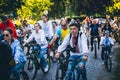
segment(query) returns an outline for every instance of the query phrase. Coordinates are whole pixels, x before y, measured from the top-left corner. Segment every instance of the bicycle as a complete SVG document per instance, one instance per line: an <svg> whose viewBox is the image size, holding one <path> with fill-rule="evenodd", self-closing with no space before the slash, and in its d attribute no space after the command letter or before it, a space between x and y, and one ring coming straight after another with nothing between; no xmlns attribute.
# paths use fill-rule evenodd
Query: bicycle
<svg viewBox="0 0 120 80"><path fill-rule="evenodd" d="M69 76L70 77L66 77L65 80L87 80L86 71L85 65L81 70L78 64L77 63L83 60L81 59L73 60L69 59L69 64L71 62L75 64L71 66L74 70Z"/></svg>
<svg viewBox="0 0 120 80"><path fill-rule="evenodd" d="M28 45L26 45L28 48L27 53L27 57L28 61L26 62L27 64L25 68L26 68L28 69L24 69L30 74L30 78L33 80L34 80L37 74L37 72L40 68L44 74L48 73L48 72L50 68L51 63L50 58L50 56L48 51L47 49L47 53L44 55L47 62L48 68L48 70L46 71L44 71L44 67L42 65L41 61L39 57L40 50L40 46L39 45L35 45L35 42L33 42L29 43ZM34 48L35 46L39 46L39 49L35 50ZM30 48L32 48L31 51L30 53Z"/></svg>
<svg viewBox="0 0 120 80"><path fill-rule="evenodd" d="M103 55L102 55L104 60L104 64L108 72L111 72L112 66L112 58L110 54L110 51L109 50L111 46L109 45L105 45L103 46L105 51L104 51Z"/></svg>
<svg viewBox="0 0 120 80"><path fill-rule="evenodd" d="M57 58L56 60L55 55L57 48L57 46L52 46L48 45L48 51L50 54L52 62L55 63L57 62Z"/></svg>
<svg viewBox="0 0 120 80"><path fill-rule="evenodd" d="M69 53L70 52L69 49L65 49L62 53L64 54L61 54L61 57L58 59L58 64L57 64L58 66L57 66L56 76L55 77L56 77L56 80L63 80L65 76L67 70L67 66L68 66L68 60L69 60L70 53ZM66 51L66 52L65 51ZM64 52L65 52L65 53Z"/></svg>
<svg viewBox="0 0 120 80"><path fill-rule="evenodd" d="M28 74L23 70L25 69L21 69L18 73L16 73L13 71L12 70L10 71L9 80L29 80Z"/></svg>

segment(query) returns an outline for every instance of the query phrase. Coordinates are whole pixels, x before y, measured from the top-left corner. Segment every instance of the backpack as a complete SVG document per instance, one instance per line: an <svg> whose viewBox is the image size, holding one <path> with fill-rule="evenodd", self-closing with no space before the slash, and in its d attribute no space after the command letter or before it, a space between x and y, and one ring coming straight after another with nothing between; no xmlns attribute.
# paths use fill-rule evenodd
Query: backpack
<svg viewBox="0 0 120 80"><path fill-rule="evenodd" d="M10 46L4 42L0 42L0 63L4 65L6 65L6 66L9 70L13 68L15 65L15 61L13 56L12 55L12 50Z"/></svg>

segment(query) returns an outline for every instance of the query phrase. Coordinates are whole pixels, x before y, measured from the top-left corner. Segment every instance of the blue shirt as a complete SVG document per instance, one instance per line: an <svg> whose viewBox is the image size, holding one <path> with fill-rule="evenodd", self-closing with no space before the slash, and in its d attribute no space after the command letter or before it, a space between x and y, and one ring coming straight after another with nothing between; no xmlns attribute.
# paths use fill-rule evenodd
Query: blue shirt
<svg viewBox="0 0 120 80"><path fill-rule="evenodd" d="M21 47L19 40L15 39L14 40L10 45L12 49L12 51L15 61L21 62L25 62L27 60L24 54L24 52L22 48Z"/></svg>

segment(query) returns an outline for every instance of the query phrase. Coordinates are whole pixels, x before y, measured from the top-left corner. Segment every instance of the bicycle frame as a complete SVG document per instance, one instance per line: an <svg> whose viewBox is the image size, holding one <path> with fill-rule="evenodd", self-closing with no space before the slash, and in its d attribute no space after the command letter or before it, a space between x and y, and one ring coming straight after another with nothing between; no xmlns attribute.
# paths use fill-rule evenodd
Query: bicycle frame
<svg viewBox="0 0 120 80"><path fill-rule="evenodd" d="M104 46L105 50L104 52L106 53L104 53L105 59L104 64L105 62L105 67L106 67L108 72L111 72L112 65L112 61L109 51L110 46Z"/></svg>
<svg viewBox="0 0 120 80"><path fill-rule="evenodd" d="M58 64L56 74L56 80L63 80L65 76L67 70L68 64L68 58L69 60L68 56L69 57L68 53L69 55L68 50L69 49L65 49L60 56L62 56L58 59L58 63L57 66ZM60 74L59 75L59 71L60 69L62 73ZM66 55L64 55L64 51L66 51ZM61 75L60 76L60 77L57 76Z"/></svg>
<svg viewBox="0 0 120 80"><path fill-rule="evenodd" d="M69 60L69 62L72 61L74 63L76 63L76 65L71 67L75 70L74 71L72 74L72 80L80 80L81 79L80 75L81 75L83 80L87 80L86 74L86 70L85 65L81 70L78 64L77 63L82 61L82 59L78 59L76 60Z"/></svg>

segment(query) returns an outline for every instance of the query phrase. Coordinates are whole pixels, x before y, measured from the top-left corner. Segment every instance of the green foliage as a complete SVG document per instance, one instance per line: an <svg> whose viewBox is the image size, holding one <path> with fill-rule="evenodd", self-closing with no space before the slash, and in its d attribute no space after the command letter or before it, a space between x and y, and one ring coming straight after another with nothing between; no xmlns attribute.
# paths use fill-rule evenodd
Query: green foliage
<svg viewBox="0 0 120 80"><path fill-rule="evenodd" d="M46 10L48 11L48 16L54 18L59 18L67 16L73 17L71 16L81 16L82 14L89 15L87 16L92 15L99 16L108 14L112 14L114 15L119 14L120 10L120 0L0 0L0 14L5 13L5 14L9 14L13 13L15 15L17 14L19 16L23 19L27 19L25 18L31 17L36 20L38 20L39 19L41 15L43 15Z"/></svg>
<svg viewBox="0 0 120 80"><path fill-rule="evenodd" d="M111 5L112 4L112 0L51 0L54 4L51 8L51 10L49 15L52 17L59 17L63 16L62 17L66 16L70 16L71 17L75 15L76 16L81 16L82 14L93 15L97 16L104 15L105 15L106 11L106 7Z"/></svg>
<svg viewBox="0 0 120 80"><path fill-rule="evenodd" d="M111 0L69 0L70 2L70 4L68 5L70 5L72 10L76 15L87 14L88 15L101 14L103 15L105 12L106 6L111 5L112 4Z"/></svg>
<svg viewBox="0 0 120 80"><path fill-rule="evenodd" d="M106 8L106 12L111 14L118 15L119 15L120 9L120 0L112 0L113 4L107 7Z"/></svg>
<svg viewBox="0 0 120 80"><path fill-rule="evenodd" d="M43 15L45 10L50 10L50 7L53 3L50 2L50 0L25 0L25 5L22 5L22 7L20 10L19 8L17 12L19 16L23 19L27 18L28 17L33 17L35 19L39 19L41 15Z"/></svg>
<svg viewBox="0 0 120 80"><path fill-rule="evenodd" d="M48 15L51 17L55 18L55 17L59 18L65 16L66 7L65 4L67 0L51 0L52 3L53 1L53 6L52 4L51 9Z"/></svg>
<svg viewBox="0 0 120 80"><path fill-rule="evenodd" d="M21 8L21 5L25 5L24 4L23 0L0 0L0 14L4 13L5 14L11 14L11 13L15 16L17 12L17 9Z"/></svg>

